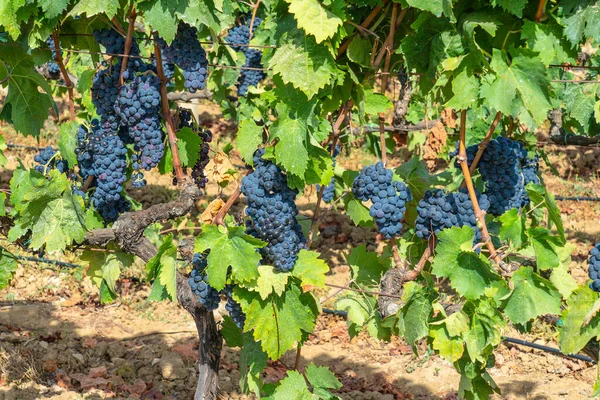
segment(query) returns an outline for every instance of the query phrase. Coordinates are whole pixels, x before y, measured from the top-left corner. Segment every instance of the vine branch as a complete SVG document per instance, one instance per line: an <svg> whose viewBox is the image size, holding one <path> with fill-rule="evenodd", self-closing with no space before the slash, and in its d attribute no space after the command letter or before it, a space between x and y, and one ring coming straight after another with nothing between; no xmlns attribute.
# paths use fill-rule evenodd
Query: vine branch
<svg viewBox="0 0 600 400"><path fill-rule="evenodd" d="M57 31L55 30L53 33L53 38L55 50L55 60L59 67L61 71L62 76L68 91L69 101L69 105L70 121L75 121L76 117L74 107L74 95L73 84L67 71L65 67L59 45L59 40Z"/></svg>
<svg viewBox="0 0 600 400"><path fill-rule="evenodd" d="M382 8L386 6L389 0L384 0L381 5L376 6L360 25L361 29L366 29L372 22L382 9ZM353 36L345 40L340 47L338 51L337 57L338 59L345 53L349 46L352 41L356 35L356 32Z"/></svg>
<svg viewBox="0 0 600 400"><path fill-rule="evenodd" d="M213 219L212 223L216 225L222 225L224 224L223 220L228 211L239 197L241 193L241 185L236 188L236 189L228 199L226 203L220 208L218 212Z"/></svg>
<svg viewBox="0 0 600 400"><path fill-rule="evenodd" d="M156 63L157 73L161 81L160 88L163 118L164 118L166 124L169 142L172 154L172 158L173 166L178 184L182 184L185 179L185 175L183 171L177 145L177 139L171 114L169 110L168 98L166 86L167 82L163 68L161 50L156 41L154 43L154 48Z"/></svg>
<svg viewBox="0 0 600 400"><path fill-rule="evenodd" d="M129 22L126 39L124 47L124 55L122 61L119 78L119 85L122 86L124 81L123 74L126 70L131 49L133 38L133 33L135 26L135 20L137 16L134 5L132 4L128 19L129 19Z"/></svg>
<svg viewBox="0 0 600 400"><path fill-rule="evenodd" d="M253 4L253 8L250 26L249 27L249 41L252 39L253 35L253 26L258 8L260 4L261 0L257 0L256 3Z"/></svg>
<svg viewBox="0 0 600 400"><path fill-rule="evenodd" d="M464 177L469 196L473 205L474 212L481 226L482 240L486 245L490 253L491 258L498 264L500 264L500 259L491 240L485 221L485 214L479 206L479 204L472 181L467 159L465 141L466 143L466 110L461 110L461 120L459 146L459 155L458 157Z"/></svg>

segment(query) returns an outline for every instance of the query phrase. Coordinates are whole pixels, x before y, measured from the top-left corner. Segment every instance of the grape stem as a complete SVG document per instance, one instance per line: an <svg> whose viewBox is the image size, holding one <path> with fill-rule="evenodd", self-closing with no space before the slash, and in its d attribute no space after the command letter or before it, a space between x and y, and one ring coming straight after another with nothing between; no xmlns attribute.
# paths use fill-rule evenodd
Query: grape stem
<svg viewBox="0 0 600 400"><path fill-rule="evenodd" d="M484 138L480 144L478 145L478 149L473 161L469 169L470 174L472 175L476 168L495 130L497 126L502 115L501 111L498 111ZM461 184L461 188L464 188L466 184L466 177Z"/></svg>
<svg viewBox="0 0 600 400"><path fill-rule="evenodd" d="M475 215L479 221L482 234L482 240L486 245L490 253L490 256L496 264L500 265L501 260L494 247L485 222L485 213L480 208L473 184L467 160L465 141L466 143L466 110L461 110L461 123L460 128L459 151L458 157L465 180L468 193L472 203Z"/></svg>
<svg viewBox="0 0 600 400"><path fill-rule="evenodd" d="M156 61L157 74L161 81L160 90L162 107L162 114L166 124L169 142L172 154L172 162L178 184L184 183L185 175L183 171L177 145L177 138L176 136L172 118L169 107L166 86L167 80L164 74L162 59L161 50L156 41L154 43L154 49Z"/></svg>
<svg viewBox="0 0 600 400"><path fill-rule="evenodd" d="M224 225L223 221L224 217L235 202L239 197L241 193L241 186L238 186L236 189L228 199L226 203L220 208L218 212L215 216L212 222L215 225Z"/></svg>
<svg viewBox="0 0 600 400"><path fill-rule="evenodd" d="M508 138L511 138L513 134L514 130L515 123L513 117L509 117L509 125L507 130L507 134L506 134Z"/></svg>
<svg viewBox="0 0 600 400"><path fill-rule="evenodd" d="M389 0L384 0L381 5L375 7L371 12L360 25L361 28L366 29L372 22L382 9L382 8L386 6ZM356 32L352 37L348 38L340 47L338 51L337 58L338 59L345 53L349 46L352 41L356 35Z"/></svg>
<svg viewBox="0 0 600 400"><path fill-rule="evenodd" d="M536 12L535 19L536 22L540 22L545 15L545 9L547 1L548 0L539 0L538 7Z"/></svg>
<svg viewBox="0 0 600 400"><path fill-rule="evenodd" d="M132 4L129 15L128 20L129 18L129 24L125 43L124 48L124 54L121 67L119 78L119 85L122 86L124 82L123 75L127 68L128 60L131 49L133 38L133 33L135 26L135 20L137 16L134 5Z"/></svg>
<svg viewBox="0 0 600 400"><path fill-rule="evenodd" d="M74 107L74 97L73 84L65 67L59 45L58 31L57 33L56 29L53 33L53 38L55 50L55 60L59 67L61 71L62 76L68 91L69 101L69 105L70 121L75 121L76 117Z"/></svg>
<svg viewBox="0 0 600 400"><path fill-rule="evenodd" d="M252 39L253 35L253 26L258 8L260 4L261 0L257 0L256 3L253 3L253 8L251 20L249 27L249 36L248 40L250 41Z"/></svg>
<svg viewBox="0 0 600 400"><path fill-rule="evenodd" d="M386 59L391 57L391 51L393 48L393 43L394 39L395 31L399 26L404 18L409 8L405 8L401 10L400 15L396 16L397 11L398 3L395 3L392 12L392 22L390 26L390 33L387 37L373 64L373 69L377 70L383 59L383 56L386 55ZM383 77L388 75L385 70Z"/></svg>

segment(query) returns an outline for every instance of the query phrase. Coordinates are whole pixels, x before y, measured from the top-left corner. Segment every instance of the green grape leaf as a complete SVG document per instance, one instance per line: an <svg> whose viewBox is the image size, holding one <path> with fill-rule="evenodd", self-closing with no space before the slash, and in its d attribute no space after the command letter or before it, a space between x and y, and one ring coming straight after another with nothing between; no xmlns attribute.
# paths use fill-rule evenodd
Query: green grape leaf
<svg viewBox="0 0 600 400"><path fill-rule="evenodd" d="M0 3L0 26L5 26L5 31L9 33L12 39L17 39L21 32L21 23L28 20L31 15L35 15L38 11L38 6L33 2L29 2L21 0L5 0Z"/></svg>
<svg viewBox="0 0 600 400"><path fill-rule="evenodd" d="M432 325L429 330L429 334L433 349L437 351L440 356L452 363L460 359L464 351L464 341L462 337L456 337L448 333L445 325Z"/></svg>
<svg viewBox="0 0 600 400"><path fill-rule="evenodd" d="M342 19L327 9L317 0L286 0L289 5L289 12L293 14L298 23L298 27L302 28L306 33L314 36L318 44L325 40L334 36L338 29L343 23Z"/></svg>
<svg viewBox="0 0 600 400"><path fill-rule="evenodd" d="M313 388L332 389L336 390L341 388L342 384L328 368L323 366L319 367L315 365L311 362L306 369L305 373L308 380Z"/></svg>
<svg viewBox="0 0 600 400"><path fill-rule="evenodd" d="M501 313L498 310L495 304L489 299L483 299L476 302L467 302L463 308L463 312L470 317L469 329L465 333L463 337L469 357L473 362L478 361L485 363L490 353L491 349L495 348L502 340L501 330L506 324Z"/></svg>
<svg viewBox="0 0 600 400"><path fill-rule="evenodd" d="M314 329L317 310L313 307L314 303L314 299L310 293L302 293L297 286L293 285L280 296L272 294L265 300L261 299L259 293L243 291L239 286L234 291L234 299L239 303L246 316L244 331L249 332L253 330L254 339L261 342L262 348L272 360L279 359L287 351L293 348L295 343L301 341L305 333L310 333ZM313 305L304 305L311 301Z"/></svg>
<svg viewBox="0 0 600 400"><path fill-rule="evenodd" d="M101 290L100 300L104 303L113 301L117 297L115 287L116 282L120 275L120 271L133 265L134 258L132 255L119 251L111 246L108 251L98 251L86 249L81 256L81 260L88 264L87 273L92 282Z"/></svg>
<svg viewBox="0 0 600 400"><path fill-rule="evenodd" d="M78 126L77 122L73 121L72 122L68 122L60 124L60 130L59 134L58 147L59 148L61 157L68 162L69 168L73 168L77 163L77 157L75 153L75 149L77 146L77 134Z"/></svg>
<svg viewBox="0 0 600 400"><path fill-rule="evenodd" d="M493 6L499 6L503 8L507 12L511 13L520 18L522 17L524 8L527 4L528 0L492 0L491 2Z"/></svg>
<svg viewBox="0 0 600 400"><path fill-rule="evenodd" d="M558 267L553 269L550 277L550 281L557 289L560 293L563 299L567 299L578 287L577 281L575 279L569 272L567 265L561 265Z"/></svg>
<svg viewBox="0 0 600 400"><path fill-rule="evenodd" d="M232 7L231 3L220 0L190 0L185 2L180 2L174 1L175 4L179 3L181 5L187 6L185 9L178 12L179 17L185 22L193 26L205 25L215 32L219 32L229 27L235 20L235 13Z"/></svg>
<svg viewBox="0 0 600 400"><path fill-rule="evenodd" d="M285 114L281 117L272 125L270 132L275 138L279 139L275 147L275 155L278 163L287 171L299 177L303 177L307 169L308 161L308 152L305 146L308 131L306 126L303 121L290 118Z"/></svg>
<svg viewBox="0 0 600 400"><path fill-rule="evenodd" d="M365 99L364 110L365 114L377 115L384 112L392 107L392 103L387 97L380 93L374 93L373 90L365 90Z"/></svg>
<svg viewBox="0 0 600 400"><path fill-rule="evenodd" d="M539 125L545 120L551 107L548 89L550 85L546 67L533 53L522 50L514 53L509 66L507 62L507 54L495 48L490 66L496 75L490 76L482 83L480 94L482 99L486 100L491 108L516 117L528 117ZM518 112L514 112L516 101L521 102L524 108Z"/></svg>
<svg viewBox="0 0 600 400"><path fill-rule="evenodd" d="M280 296L284 292L287 284L290 273L280 272L275 271L274 267L269 265L262 265L258 267L259 275L256 282L256 290L264 301L272 292Z"/></svg>
<svg viewBox="0 0 600 400"><path fill-rule="evenodd" d="M562 324L557 325L559 334L559 347L564 354L577 354L592 338L600 336L600 315L596 314L590 318L590 314L597 306L598 294L585 285L575 290L567 300L567 307L563 312L561 316Z"/></svg>
<svg viewBox="0 0 600 400"><path fill-rule="evenodd" d="M260 395L262 386L261 374L267 366L268 356L261 348L261 342L255 341L251 333L243 333L243 343L239 360L239 370L241 371L240 386L245 391L246 389Z"/></svg>
<svg viewBox="0 0 600 400"><path fill-rule="evenodd" d="M319 287L325 287L325 276L329 271L329 267L326 262L318 258L320 253L303 249L298 252L298 258L291 273L296 278L300 279L302 286L309 285Z"/></svg>
<svg viewBox="0 0 600 400"><path fill-rule="evenodd" d="M467 109L473 106L476 102L479 96L479 80L473 73L466 68L461 71L455 71L453 80L452 81L452 90L455 95L446 102L445 107L459 109Z"/></svg>
<svg viewBox="0 0 600 400"><path fill-rule="evenodd" d="M423 197L427 189L428 189L434 184L434 177L429 172L426 162L417 156L415 156L394 170L394 173L400 177L401 179L409 188L413 197L419 199Z"/></svg>
<svg viewBox="0 0 600 400"><path fill-rule="evenodd" d="M557 24L550 21L548 24L542 24L527 20L524 20L521 37L526 40L529 48L538 53L542 63L547 66L553 63L568 62L573 61L576 56L573 51L563 39L561 27Z"/></svg>
<svg viewBox="0 0 600 400"><path fill-rule="evenodd" d="M404 292L402 296L403 305L398 313L398 321L397 326L399 330L399 334L403 336L409 345L411 345L416 351L416 341L427 336L429 329L428 319L433 310L432 303L433 299L430 293L424 288L415 282L409 282L404 285Z"/></svg>
<svg viewBox="0 0 600 400"><path fill-rule="evenodd" d="M177 296L176 284L177 256L177 248L173 242L173 238L170 233L164 240L154 257L148 261L146 266L147 280L149 281L154 280L151 293L147 299L151 301L158 301L166 299L175 300Z"/></svg>
<svg viewBox="0 0 600 400"><path fill-rule="evenodd" d="M503 305L504 311L510 320L516 324L524 324L530 320L541 315L550 314L559 314L561 310L560 308L561 298L560 294L554 287L551 282L535 273L531 267L522 267L512 275L512 285L514 289Z"/></svg>
<svg viewBox="0 0 600 400"><path fill-rule="evenodd" d="M564 34L571 42L573 46L578 45L583 38L593 38L595 42L600 41L600 8L595 0L568 0L559 3L559 7L564 17L560 22L564 27Z"/></svg>
<svg viewBox="0 0 600 400"><path fill-rule="evenodd" d="M93 83L93 78L96 71L93 69L87 69L79 74L79 79L77 83L77 92L81 94L81 98L82 104L86 109L91 111L95 109L95 107L92 102L91 91L91 87Z"/></svg>
<svg viewBox="0 0 600 400"><path fill-rule="evenodd" d="M371 56L373 48L373 44L368 38L364 38L360 36L356 36L350 43L346 52L347 55L350 60L364 67L370 68L372 67L371 60Z"/></svg>
<svg viewBox="0 0 600 400"><path fill-rule="evenodd" d="M487 258L482 255L478 255L471 250L474 238L474 233L472 228L466 226L461 228L455 227L443 230L438 236L439 241L436 248L437 252L432 264L432 273L440 277L446 277L450 279L450 285L461 295L468 299L475 299L480 297L491 283L499 279L499 277L493 270Z"/></svg>
<svg viewBox="0 0 600 400"><path fill-rule="evenodd" d="M0 247L0 290L8 286L12 278L18 267L17 261L13 254L4 248Z"/></svg>
<svg viewBox="0 0 600 400"><path fill-rule="evenodd" d="M33 60L20 46L0 46L0 59L10 68L6 76L0 76L0 80L7 82L2 85L8 85L8 94L4 100L0 118L13 124L14 128L25 135L31 135L38 136L41 129L49 114L48 110L52 107L58 115L58 109L52 98L50 86L41 75L35 71Z"/></svg>
<svg viewBox="0 0 600 400"><path fill-rule="evenodd" d="M298 371L287 371L287 377L280 381L271 398L273 400L313 400L313 395L309 390L306 382L303 376Z"/></svg>
<svg viewBox="0 0 600 400"><path fill-rule="evenodd" d="M513 247L518 248L525 242L526 238L524 233L525 221L525 215L519 215L519 210L515 209L510 209L498 218L502 226L500 227L499 234L500 239L504 242L510 242Z"/></svg>
<svg viewBox="0 0 600 400"><path fill-rule="evenodd" d="M360 285L377 285L380 281L383 274L390 268L391 260L385 257L379 257L377 253L367 251L365 243L357 247L353 247L349 254L346 256L346 260L352 271L352 277L355 282Z"/></svg>
<svg viewBox="0 0 600 400"><path fill-rule="evenodd" d="M144 21L151 26L153 30L157 31L159 34L167 43L171 43L175 37L178 27L177 19L175 14L176 8L180 7L178 0L155 0L152 2L139 9L144 12Z"/></svg>
<svg viewBox="0 0 600 400"><path fill-rule="evenodd" d="M202 140L199 135L192 131L192 129L186 127L178 131L176 135L178 140L177 145L182 165L188 167L193 167L196 163L199 157L199 151Z"/></svg>
<svg viewBox="0 0 600 400"><path fill-rule="evenodd" d="M328 85L336 72L334 58L325 46L317 44L314 38L308 37L302 38L301 36L292 42L285 43L278 47L269 62L274 74L279 75L284 83L291 83L295 88L299 89L306 94L309 100L321 89Z"/></svg>
<svg viewBox="0 0 600 400"><path fill-rule="evenodd" d="M557 205L553 195L547 191L544 187L530 183L525 187L532 204L531 208L538 208L542 207L547 209L549 222L548 226L549 230L554 222L555 225L562 244L566 242L565 233L560 210Z"/></svg>
<svg viewBox="0 0 600 400"><path fill-rule="evenodd" d="M547 229L539 227L537 228L532 228L528 229L527 234L532 244L536 259L536 264L539 269L543 270L555 268L559 265L559 257L556 248L561 246L561 244L558 238L553 237Z"/></svg>
<svg viewBox="0 0 600 400"><path fill-rule="evenodd" d="M5 204L6 200L6 193L4 192L0 192L0 216L5 216L6 214Z"/></svg>
<svg viewBox="0 0 600 400"><path fill-rule="evenodd" d="M60 15L67 7L69 3L69 0L39 0L39 4L44 12L47 19L50 20Z"/></svg>
<svg viewBox="0 0 600 400"><path fill-rule="evenodd" d="M220 331L228 347L233 348L237 347L242 348L244 344L244 334L241 329L237 326L230 316L224 314L223 319L221 325L221 329Z"/></svg>
<svg viewBox="0 0 600 400"><path fill-rule="evenodd" d="M241 155L245 162L250 165L253 165L253 156L255 151L262 142L262 138L263 128L259 126L251 119L247 119L240 122L238 129L236 144Z"/></svg>
<svg viewBox="0 0 600 400"><path fill-rule="evenodd" d="M349 294L346 298L342 298L336 302L336 308L347 312L347 322L350 327L355 326L349 329L350 336L352 337L357 334L370 317L372 310L372 305L366 297L361 297L354 294ZM354 329L358 328L358 330Z"/></svg>
<svg viewBox="0 0 600 400"><path fill-rule="evenodd" d="M83 14L86 14L87 17L91 17L95 15L104 13L110 19L116 15L119 8L119 0L79 0L72 9L69 13L70 16L75 16Z"/></svg>
<svg viewBox="0 0 600 400"><path fill-rule="evenodd" d="M357 199L351 193L344 197L345 208L347 216L350 217L355 224L362 227L368 227L373 225L373 220L370 215L369 210L361 201Z"/></svg>
<svg viewBox="0 0 600 400"><path fill-rule="evenodd" d="M415 8L430 12L436 16L436 17L440 17L442 13L447 7L452 7L447 5L452 3L448 0L407 0L408 5Z"/></svg>
<svg viewBox="0 0 600 400"><path fill-rule="evenodd" d="M56 170L49 171L49 179L34 171L29 172L17 169L11 180L11 186L12 191L11 201L15 206L17 213L15 224L11 230L11 239L16 239L31 229L31 236L30 247L36 251L44 246L49 253L54 253L63 250L74 242L80 243L84 240L86 229L86 220L83 201L81 197L72 194L70 185L65 174L61 174Z"/></svg>
<svg viewBox="0 0 600 400"><path fill-rule="evenodd" d="M201 234L197 238L195 244L195 252L203 252L210 249L211 251L207 258L208 264L207 268L208 280L211 286L217 290L222 290L225 286L229 267L231 267L231 274L234 281L241 283L255 281L259 276L258 266L262 258L257 250L266 244L245 233L245 228L241 226L227 227L211 225L203 225Z"/></svg>

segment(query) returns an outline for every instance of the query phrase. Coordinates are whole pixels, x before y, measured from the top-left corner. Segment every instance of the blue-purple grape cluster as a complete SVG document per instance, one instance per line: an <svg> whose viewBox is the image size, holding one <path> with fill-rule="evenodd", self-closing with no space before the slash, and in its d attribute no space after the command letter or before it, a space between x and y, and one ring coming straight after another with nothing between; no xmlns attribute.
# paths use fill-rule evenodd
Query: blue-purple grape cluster
<svg viewBox="0 0 600 400"><path fill-rule="evenodd" d="M112 128L109 122L102 123L94 119L89 129L82 125L78 131L78 145L76 149L80 175L85 179L90 175L94 176L95 191L91 197L92 203L101 216L108 222L115 221L122 212L130 211L130 204L123 196L123 186L126 180L126 173L127 163L126 158L127 150L119 136Z"/></svg>
<svg viewBox="0 0 600 400"><path fill-rule="evenodd" d="M50 79L57 80L61 79L61 73L59 65L55 61L51 61L46 64L47 69ZM53 60L56 59L56 48L55 43L52 36L51 36L46 39L45 43L51 51Z"/></svg>
<svg viewBox="0 0 600 400"><path fill-rule="evenodd" d="M227 300L225 308L236 325L239 329L243 330L246 318L245 314L242 310L241 306L232 296L234 285L227 285L222 292L226 296Z"/></svg>
<svg viewBox="0 0 600 400"><path fill-rule="evenodd" d="M47 175L50 170L56 169L62 173L68 172L69 168L68 162L63 159L57 159L55 150L51 146L47 146L47 147L41 150L38 154L34 156L34 161L38 164L33 167L36 171L42 174Z"/></svg>
<svg viewBox="0 0 600 400"><path fill-rule="evenodd" d="M375 219L379 232L387 239L391 238L400 234L402 227L402 221L406 208L406 203L412 200L412 196L410 190L403 182L393 181L393 174L392 170L386 169L381 161L375 164L364 168L355 179L352 186L352 191L355 197L363 201L371 201L370 214Z"/></svg>
<svg viewBox="0 0 600 400"><path fill-rule="evenodd" d="M252 218L249 227L249 233L266 242L267 246L261 249L262 254L268 261L272 262L275 268L280 271L289 271L293 268L298 256L298 252L305 246L306 241L299 224L296 219L298 212L295 202L297 192L289 188L287 184L287 178L278 166L267 160L261 159L265 152L262 148L254 154L254 171L250 174L243 178L241 188L243 194L247 197L248 205L246 212Z"/></svg>
<svg viewBox="0 0 600 400"><path fill-rule="evenodd" d="M199 35L196 28L180 21L176 35L172 43L168 46L162 38L155 38L162 51L162 55L164 59L164 63L177 65L183 71L184 83L184 87L191 93L205 88L208 75L208 62L205 51L202 47L197 35Z"/></svg>
<svg viewBox="0 0 600 400"><path fill-rule="evenodd" d="M459 192L447 193L440 189L426 191L424 198L420 200L417 209L418 215L415 224L416 235L423 239L428 239L431 235L436 234L445 229L456 226L458 227L469 226L474 230L475 236L475 242L479 242L481 238L481 233L477 225L477 219L475 215L472 202L466 189L461 189ZM477 192L476 194L480 208L485 211L489 209L490 203L486 195Z"/></svg>
<svg viewBox="0 0 600 400"><path fill-rule="evenodd" d="M324 189L322 198L325 203L330 203L333 199L335 195L335 177L332 177L330 182ZM336 145L334 152L332 156L332 164L335 169L336 163L336 158L340 152L340 147ZM320 185L319 184L315 185L318 192L320 189Z"/></svg>
<svg viewBox="0 0 600 400"><path fill-rule="evenodd" d="M200 189L204 189L208 182L208 178L205 174L205 168L210 160L209 156L210 146L213 136L211 131L198 126L194 126L192 114L190 110L183 108L179 108L179 116L180 120L179 129L186 127L195 130L201 139L201 141L198 158L192 170L192 178L196 184Z"/></svg>
<svg viewBox="0 0 600 400"><path fill-rule="evenodd" d="M485 192L490 202L489 213L498 216L513 208L519 209L527 205L530 201L525 189L526 185L531 182L536 184L540 183L537 173L539 166L539 157L528 158L528 153L522 143L508 138L500 137L490 141L484 151L477 167L485 184ZM467 162L470 167L478 150L477 144L467 148ZM456 150L449 155L452 156L458 155ZM454 162L458 166L458 159Z"/></svg>
<svg viewBox="0 0 600 400"><path fill-rule="evenodd" d="M198 301L209 311L213 311L218 308L220 301L219 291L218 291L209 285L206 272L207 262L206 255L201 253L194 254L192 263L194 268L191 273L188 282L192 290L198 297Z"/></svg>
<svg viewBox="0 0 600 400"><path fill-rule="evenodd" d="M160 81L157 76L150 74L135 77L132 81L121 87L115 106L115 110L120 119L122 126L126 126L128 134L134 145L136 152L132 157L134 173L133 178L133 187L142 187L145 183L141 170L149 170L157 166L164 154L163 134L160 119L160 106L161 102L160 89Z"/></svg>
<svg viewBox="0 0 600 400"><path fill-rule="evenodd" d="M591 289L596 292L600 292L600 243L597 243L590 252L588 262L588 274L593 283L589 284Z"/></svg>
<svg viewBox="0 0 600 400"><path fill-rule="evenodd" d="M245 24L231 28L225 40L231 46L234 51L244 53L246 60L242 67L236 86L237 87L239 96L246 96L249 87L256 87L260 81L266 77L262 63L262 52L257 49L253 49L248 47L250 40L250 24L251 18L247 17ZM253 33L262 22L261 18L255 18L252 28Z"/></svg>

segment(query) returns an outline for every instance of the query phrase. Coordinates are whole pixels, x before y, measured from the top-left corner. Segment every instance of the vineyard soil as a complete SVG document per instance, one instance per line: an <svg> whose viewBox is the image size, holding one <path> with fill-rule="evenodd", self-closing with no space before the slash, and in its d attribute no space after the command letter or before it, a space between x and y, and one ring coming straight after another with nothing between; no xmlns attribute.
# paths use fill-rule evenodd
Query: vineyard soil
<svg viewBox="0 0 600 400"><path fill-rule="evenodd" d="M146 298L150 287L140 282L142 264L134 264L119 285L121 296L114 305L99 306L97 289L87 278L72 270L50 268L45 264L22 262L12 285L0 293L0 400L19 399L102 399L106 398L191 399L197 376L194 368L197 350L196 330L190 316L174 303L147 303ZM345 399L455 399L460 376L450 364L435 356L428 356L424 344L417 358L408 345L396 338L389 344L377 342L363 334L351 340L343 318L324 314L318 319L317 328L302 350L302 366L311 362L329 366L344 385L339 395ZM496 399L581 399L589 397L596 373L591 364L503 344L497 354L495 367L489 371L504 393ZM355 246L365 244L373 250L379 246L375 232L352 226L346 217L331 210L322 220L319 227L321 234L315 245L332 268L327 282L342 285L349 281L349 269L343 261L343 253ZM594 239L599 233L600 203L584 202L559 202L569 240L577 244L570 270L579 283L586 281L585 259ZM600 181L589 168L581 176L572 161L577 157L565 156L559 148L549 156L560 165L566 165L558 178L546 168L543 175L550 192L565 196L600 196L598 189ZM238 353L224 346L219 382L223 398L247 398L239 394L237 365ZM163 202L173 195L168 176L148 174L149 187L130 193L145 205ZM505 335L557 347L552 330L542 323L535 323L532 334L522 335L511 328ZM8 153L9 163L0 178L0 188L6 188L18 153L25 163L32 162L34 151L15 149ZM277 381L285 376L285 365L294 365L294 355L290 352L279 362L270 363L266 371L266 381ZM365 164L369 156L355 152L352 159L342 155L337 162L344 167L356 169ZM309 216L317 195L313 192L298 198L301 215ZM334 307L336 289L318 294L325 307ZM198 209L202 210L218 191L213 183ZM228 126L211 120L222 140L226 140ZM589 153L594 151L597 166L600 151L582 148L582 158L589 159ZM75 254L67 252L63 261L79 263ZM35 141L20 138L18 144L37 145ZM17 137L8 133L5 137L9 143ZM43 146L53 142L42 139ZM241 211L240 205L232 214Z"/></svg>

